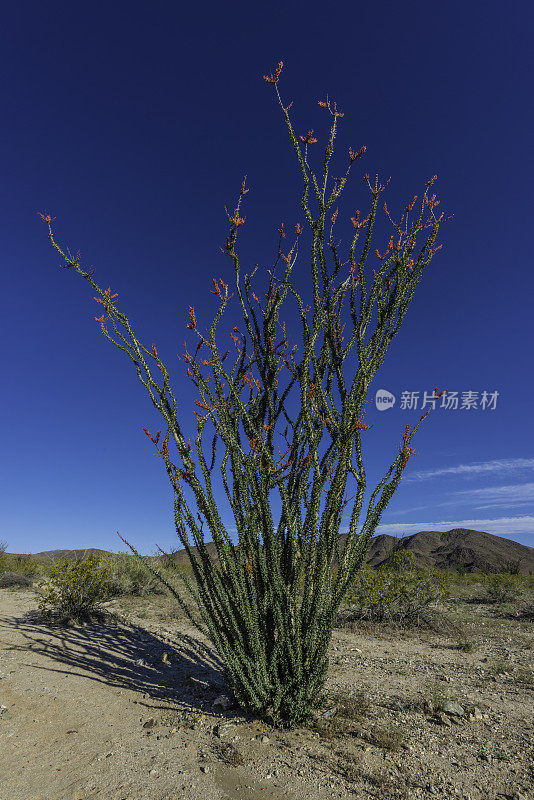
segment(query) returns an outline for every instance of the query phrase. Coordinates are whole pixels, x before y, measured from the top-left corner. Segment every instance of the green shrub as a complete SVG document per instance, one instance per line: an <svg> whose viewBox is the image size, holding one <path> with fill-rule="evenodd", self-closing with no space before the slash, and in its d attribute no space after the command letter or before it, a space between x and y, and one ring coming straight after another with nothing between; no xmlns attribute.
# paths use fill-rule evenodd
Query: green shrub
<svg viewBox="0 0 534 800"><path fill-rule="evenodd" d="M8 569L8 558L5 552L7 546L7 542L0 542L0 575Z"/></svg>
<svg viewBox="0 0 534 800"><path fill-rule="evenodd" d="M113 592L109 579L112 569L112 564L93 554L84 559L78 559L73 563L64 558L59 561L47 570L49 576L36 588L36 592L40 597L38 604L42 618L50 618L53 612L62 617L73 618L82 618L96 610L99 603L109 598Z"/></svg>
<svg viewBox="0 0 534 800"><path fill-rule="evenodd" d="M30 555L26 554L19 554L17 555L8 556L9 559L8 564L8 568L10 572L15 572L30 577L34 577L38 572L38 567Z"/></svg>
<svg viewBox="0 0 534 800"><path fill-rule="evenodd" d="M485 581L485 594L483 598L487 603L503 603L510 602L517 599L521 593L521 583L518 576L511 574L495 574L487 577Z"/></svg>
<svg viewBox="0 0 534 800"><path fill-rule="evenodd" d="M30 554L21 554L13 555L5 552L7 545L5 542L0 542L0 575L9 572L28 576L30 578L35 577L39 572L39 567Z"/></svg>
<svg viewBox="0 0 534 800"><path fill-rule="evenodd" d="M428 568L416 567L414 555L408 551L397 551L385 564L376 569L366 566L361 569L354 583L349 589L345 597L345 603L352 606L358 617L375 621L417 622L424 613L431 610L450 595L448 576L443 572Z"/></svg>

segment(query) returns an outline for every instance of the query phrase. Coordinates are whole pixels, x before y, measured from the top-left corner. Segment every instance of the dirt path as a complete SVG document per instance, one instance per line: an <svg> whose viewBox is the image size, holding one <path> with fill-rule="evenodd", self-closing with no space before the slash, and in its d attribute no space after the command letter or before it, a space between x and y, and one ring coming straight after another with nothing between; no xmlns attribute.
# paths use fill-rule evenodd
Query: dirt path
<svg viewBox="0 0 534 800"><path fill-rule="evenodd" d="M335 628L327 689L362 688L369 703L361 721L353 724L344 737L330 741L310 730L279 733L233 709L213 705L225 691L218 658L196 630L183 623L175 625L123 618L73 627L51 626L38 621L36 599L31 591L0 590L0 800L173 800L194 798L244 800L318 800L322 798L483 798L489 800L528 796L532 731L527 710L533 690L494 682L478 684L484 651L471 655L451 649L450 644L432 648L424 638L390 641ZM424 681L444 674L444 685L465 708L465 716L443 720L415 708L413 701L428 694ZM383 738L373 742L369 735L380 728ZM476 707L479 717L467 720L468 712ZM395 747L395 732L404 740Z"/></svg>

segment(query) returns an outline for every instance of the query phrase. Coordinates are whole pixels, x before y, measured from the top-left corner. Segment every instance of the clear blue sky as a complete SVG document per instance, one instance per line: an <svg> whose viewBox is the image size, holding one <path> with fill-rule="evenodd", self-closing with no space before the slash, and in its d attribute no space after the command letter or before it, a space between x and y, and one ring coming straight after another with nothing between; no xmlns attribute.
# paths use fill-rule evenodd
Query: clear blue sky
<svg viewBox="0 0 534 800"><path fill-rule="evenodd" d="M264 295L277 250L279 225L284 220L289 251L296 223L306 224L301 206L302 176L274 89L263 80L284 60L279 89L298 136L312 129L319 142L308 149L313 169L319 174L332 117L316 104L328 96L342 112L330 176L345 174L349 147L368 150L354 165L339 204L336 238L347 259L355 210L368 214L371 198L362 174L391 182L382 196L395 219L435 173L439 212L455 216L441 226L437 243L443 243L423 277L402 327L370 389L365 421L375 426L362 436L368 483L365 504L397 454L405 426L420 419L423 396L436 386L458 392L458 409L435 407L412 442L416 451L376 533L399 535L466 526L534 546L534 465L532 413L532 144L531 63L533 11L530 3L443 3L214 3L8 4L3 8L1 37L2 249L3 308L0 319L3 363L0 535L10 553L89 547L125 551L117 530L142 553L183 548L174 529L171 488L163 464L142 429L154 432L164 426L130 360L104 338L94 317L101 314L90 285L72 270L62 270L38 211L52 214L57 243L80 254L102 288L110 287L144 345L155 343L171 374L184 434L194 442L196 388L185 375L184 339L191 354L199 339L187 326L189 305L194 306L199 327L206 333L218 309L211 278L222 278L235 293L234 263L220 251L230 230L224 206L233 212L244 175L249 189L240 212L247 220L237 233L242 278L260 264L252 288ZM305 228L291 283L310 302L309 228ZM219 350L236 352L228 331L245 323L236 292L217 330ZM301 359L302 335L297 306L289 294L280 314ZM227 529L236 541L235 522L220 478L220 447L213 485ZM392 228L382 212L373 245L383 252ZM373 399L380 388L395 395L395 406L379 412ZM403 408L402 392L419 392L417 409ZM356 347L345 364L345 379L352 384ZM498 393L494 407L479 407L483 392ZM466 392L476 392L476 407L461 408ZM373 255L367 261L368 275L379 263ZM347 530L350 513L347 505L341 531ZM211 436L205 438L206 458L211 456ZM273 511L279 514L278 496L273 492Z"/></svg>

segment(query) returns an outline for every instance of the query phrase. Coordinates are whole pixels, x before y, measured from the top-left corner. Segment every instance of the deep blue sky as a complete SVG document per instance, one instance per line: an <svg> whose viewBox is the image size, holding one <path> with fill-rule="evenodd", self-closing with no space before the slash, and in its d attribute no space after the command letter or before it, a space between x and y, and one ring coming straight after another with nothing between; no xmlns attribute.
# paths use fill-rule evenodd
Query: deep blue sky
<svg viewBox="0 0 534 800"><path fill-rule="evenodd" d="M345 261L352 236L351 215L369 213L371 198L363 173L391 183L382 195L395 220L435 173L439 213L455 216L441 226L437 243L444 243L423 276L402 327L370 389L365 421L375 426L362 435L368 485L365 504L397 454L405 426L419 420L423 395L438 387L458 392L458 409L437 408L423 423L412 445L416 451L376 533L399 535L466 526L534 546L534 461L532 429L532 160L531 47L533 15L531 3L455 3L220 3L7 4L3 10L0 54L2 125L1 262L4 301L0 319L3 361L0 535L10 553L89 547L126 551L117 530L143 553L183 548L174 530L171 488L164 467L141 428L155 432L164 426L128 358L104 338L94 317L101 314L90 285L72 270L62 270L38 212L51 213L56 241L94 268L96 282L118 294L117 303L146 347L154 343L171 372L183 431L194 442L196 388L185 375L183 340L192 354L199 338L186 328L189 305L194 306L199 327L206 333L218 309L211 278L222 278L235 293L234 263L220 251L230 230L224 206L233 213L244 175L249 189L240 212L247 222L237 231L242 280L259 263L252 287L262 296L277 253L279 223L286 224L285 253L293 245L295 224L306 225L301 206L302 176L274 89L261 78L285 62L278 87L298 136L312 129L319 142L308 147L312 168L320 175L332 117L316 103L328 96L342 112L330 176L345 174L349 147L368 150L354 165L340 201L335 235ZM236 354L228 331L245 323L236 292L217 330L218 349ZM292 285L310 302L309 228L305 227ZM302 335L297 306L289 294L280 314L301 359ZM225 524L235 542L235 522L220 479L220 447L213 482ZM383 252L392 228L381 212L373 246ZM380 388L395 394L395 407L379 412L373 398ZM417 410L400 407L404 392L419 392ZM498 392L495 408L479 408L483 391ZM464 392L477 392L477 408L461 408ZM347 383L352 384L356 347L344 366ZM211 436L207 436L204 454L211 459ZM366 274L380 263L370 255ZM273 511L279 513L278 495L273 493ZM351 516L347 505L341 531Z"/></svg>

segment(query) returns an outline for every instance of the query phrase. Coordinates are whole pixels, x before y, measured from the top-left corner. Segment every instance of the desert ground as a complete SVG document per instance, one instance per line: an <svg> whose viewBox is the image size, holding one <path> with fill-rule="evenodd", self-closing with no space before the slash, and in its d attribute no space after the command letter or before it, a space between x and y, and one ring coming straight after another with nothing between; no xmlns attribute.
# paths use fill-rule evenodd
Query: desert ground
<svg viewBox="0 0 534 800"><path fill-rule="evenodd" d="M170 593L124 594L101 603L100 613L84 621L41 620L33 587L9 586L0 590L0 800L172 800L202 797L211 800L315 800L321 798L429 798L475 800L524 800L533 796L533 747L532 580L525 579L520 597L511 603L483 603L483 585L458 579L446 607L438 609L433 625L406 626L357 619L346 605L340 609L330 647L330 665L325 689L329 697L309 727L280 732L242 712L225 689L220 661L211 644L188 622Z"/></svg>

